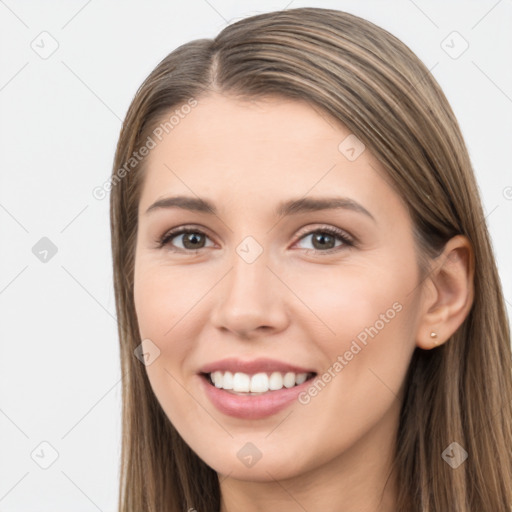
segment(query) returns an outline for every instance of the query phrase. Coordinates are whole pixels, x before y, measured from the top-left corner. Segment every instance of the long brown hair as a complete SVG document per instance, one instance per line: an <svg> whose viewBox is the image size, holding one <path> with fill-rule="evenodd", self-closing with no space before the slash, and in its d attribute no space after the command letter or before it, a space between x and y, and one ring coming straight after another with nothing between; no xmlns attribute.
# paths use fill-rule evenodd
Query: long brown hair
<svg viewBox="0 0 512 512"><path fill-rule="evenodd" d="M162 410L152 390L144 366L133 354L140 341L133 296L134 258L138 206L145 160L135 163L132 156L159 133L157 129L179 107L182 116L199 97L213 91L252 99L276 94L306 101L345 124L379 159L391 183L407 204L414 225L420 268L426 277L429 259L437 255L448 239L457 234L468 236L475 254L474 302L464 322L447 342L432 350L415 349L406 378L405 393L397 435L397 449L394 466L400 484L397 511L510 512L512 504L512 364L509 327L499 278L472 166L458 123L441 89L426 67L406 45L382 28L356 16L332 9L302 8L255 15L228 26L214 39L203 39L184 44L163 59L139 88L124 121L116 151L111 188L111 227L115 290L123 380L123 429L119 512L177 512L194 508L201 512L218 512L221 504L218 477L183 441ZM469 454L467 460L455 469L443 460L441 453L455 441ZM165 131L171 131L173 122L166 122Z"/></svg>

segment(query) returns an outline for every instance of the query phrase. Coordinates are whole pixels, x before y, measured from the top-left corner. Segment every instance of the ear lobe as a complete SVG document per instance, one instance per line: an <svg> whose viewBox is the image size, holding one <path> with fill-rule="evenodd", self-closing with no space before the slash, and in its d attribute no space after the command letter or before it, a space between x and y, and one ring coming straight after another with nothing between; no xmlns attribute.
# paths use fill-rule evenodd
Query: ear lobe
<svg viewBox="0 0 512 512"><path fill-rule="evenodd" d="M472 247L468 238L463 235L457 235L447 242L442 253L434 261L433 269L423 285L422 314L417 333L417 346L427 350L445 343L460 326L470 311L474 298L474 256Z"/></svg>

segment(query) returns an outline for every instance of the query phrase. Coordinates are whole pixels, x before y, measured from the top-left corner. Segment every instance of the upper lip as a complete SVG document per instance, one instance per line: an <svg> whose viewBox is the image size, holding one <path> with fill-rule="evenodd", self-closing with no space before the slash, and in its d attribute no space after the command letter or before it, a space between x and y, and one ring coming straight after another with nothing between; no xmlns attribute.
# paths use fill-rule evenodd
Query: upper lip
<svg viewBox="0 0 512 512"><path fill-rule="evenodd" d="M229 371L234 373L239 372L249 374L253 374L263 372L280 372L284 373L288 372L301 373L317 373L313 370L276 360L267 358L261 358L250 360L243 360L235 358L227 358L207 364L200 369L200 373L208 374L217 371Z"/></svg>

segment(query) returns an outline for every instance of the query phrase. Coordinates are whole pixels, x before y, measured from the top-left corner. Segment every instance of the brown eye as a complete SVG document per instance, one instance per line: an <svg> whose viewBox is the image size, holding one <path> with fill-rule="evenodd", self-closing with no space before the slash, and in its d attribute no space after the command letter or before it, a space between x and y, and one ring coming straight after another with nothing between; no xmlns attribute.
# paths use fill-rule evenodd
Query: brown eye
<svg viewBox="0 0 512 512"><path fill-rule="evenodd" d="M336 243L336 238L332 235L321 232L319 232L312 235L313 246L315 246L315 249L327 249L334 248Z"/></svg>
<svg viewBox="0 0 512 512"><path fill-rule="evenodd" d="M205 235L192 232L187 232L182 235L183 237L182 239L184 247L188 249L192 249L203 248L205 241Z"/></svg>
<svg viewBox="0 0 512 512"><path fill-rule="evenodd" d="M327 253L336 251L340 248L353 246L354 244L353 240L345 233L337 228L327 227L308 232L299 239L299 243L311 237L312 249L314 251ZM312 250L310 248L302 247L308 250Z"/></svg>
<svg viewBox="0 0 512 512"><path fill-rule="evenodd" d="M207 247L205 244L208 239L207 235L200 230L187 228L180 228L182 229L173 230L165 234L159 242L159 247L169 246L171 250L193 251Z"/></svg>

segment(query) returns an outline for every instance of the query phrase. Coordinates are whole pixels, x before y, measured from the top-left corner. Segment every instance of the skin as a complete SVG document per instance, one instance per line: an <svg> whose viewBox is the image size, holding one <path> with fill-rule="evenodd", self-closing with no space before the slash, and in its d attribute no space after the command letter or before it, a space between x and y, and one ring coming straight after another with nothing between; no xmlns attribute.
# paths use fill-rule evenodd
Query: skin
<svg viewBox="0 0 512 512"><path fill-rule="evenodd" d="M222 497L221 512L245 511L310 510L357 512L393 512L398 482L389 476L405 375L415 347L430 349L446 341L467 316L473 298L471 245L462 235L450 240L427 278L420 281L410 217L403 201L389 184L379 164L368 148L352 162L337 147L351 133L346 127L305 102L274 97L249 102L216 93L200 98L197 106L150 152L140 200L135 265L135 301L141 339L150 339L161 353L146 369L152 387L166 415L190 447L219 474ZM231 356L247 359L269 357L316 370L322 376L350 348L352 341L398 302L401 308L307 405L296 402L274 416L257 420L237 419L220 413L203 393L197 372L204 364ZM369 211L374 219L356 211L335 209L277 217L273 211L282 200L336 195L351 198ZM176 195L207 198L218 208L218 215L171 208L147 209L157 200ZM188 225L206 233L197 250L187 249L189 238L179 234L161 249L156 242L171 228ZM323 249L312 236L327 226L338 227L356 240L354 247L337 240ZM253 237L264 252L250 265L235 250L246 236ZM246 468L236 454L249 441L263 454L255 465ZM439 334L435 341L429 336L433 330Z"/></svg>

